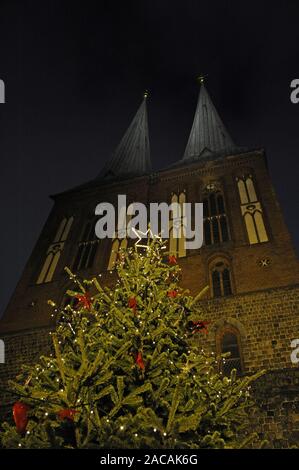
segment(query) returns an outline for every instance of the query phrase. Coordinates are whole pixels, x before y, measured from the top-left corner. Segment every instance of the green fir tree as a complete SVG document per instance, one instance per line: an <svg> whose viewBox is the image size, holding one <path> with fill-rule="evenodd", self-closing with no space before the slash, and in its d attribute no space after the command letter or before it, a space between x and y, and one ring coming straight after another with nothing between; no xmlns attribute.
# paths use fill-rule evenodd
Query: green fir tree
<svg viewBox="0 0 299 470"><path fill-rule="evenodd" d="M249 411L253 405L250 395L250 383L261 374L238 379L234 370L228 378L219 373L219 358L203 350L200 345L201 335L206 333L207 321L200 305L201 293L195 298L179 287L180 269L174 256L167 256L163 242L158 236L148 240L147 248L134 247L120 253L116 267L117 279L113 288L101 287L98 277L82 281L67 269L68 274L74 282L74 291L67 291L72 301L61 311L52 303L57 317L56 328L52 333L53 353L49 357L41 356L39 363L33 366L24 366L22 372L11 385L11 390L19 398L14 407L14 422L2 424L1 431L1 446L11 448L236 448L247 446L254 436L246 435Z"/></svg>

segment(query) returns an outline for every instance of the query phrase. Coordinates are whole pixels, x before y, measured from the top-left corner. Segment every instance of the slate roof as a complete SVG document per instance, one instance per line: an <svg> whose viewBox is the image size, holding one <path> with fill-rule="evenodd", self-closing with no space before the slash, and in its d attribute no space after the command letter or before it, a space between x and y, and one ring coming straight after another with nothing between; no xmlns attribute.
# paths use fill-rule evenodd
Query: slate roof
<svg viewBox="0 0 299 470"><path fill-rule="evenodd" d="M226 129L208 93L203 83L202 82L200 90L196 109L192 127L184 154L183 159L186 162L191 159L205 159L215 154L216 159L218 154L231 153L235 152L237 148Z"/></svg>
<svg viewBox="0 0 299 470"><path fill-rule="evenodd" d="M147 95L146 93L142 102L136 114L112 156L107 162L99 175L99 178L114 179L115 177L134 176L138 176L152 172L151 171L150 149L148 128L147 107L146 101Z"/></svg>

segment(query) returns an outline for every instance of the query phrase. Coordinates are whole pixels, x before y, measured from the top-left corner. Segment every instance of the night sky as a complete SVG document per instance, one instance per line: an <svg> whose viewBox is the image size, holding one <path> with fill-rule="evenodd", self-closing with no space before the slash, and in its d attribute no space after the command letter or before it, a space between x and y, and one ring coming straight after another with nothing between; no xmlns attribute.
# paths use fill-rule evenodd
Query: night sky
<svg viewBox="0 0 299 470"><path fill-rule="evenodd" d="M15 2L0 0L0 77L6 84L6 104L0 104L1 209L1 266L0 315L7 303L48 215L52 204L48 196L94 178L111 154L140 104L145 88L150 90L148 106L152 163L155 169L176 161L182 157L191 127L198 91L196 76L201 73L207 74L206 86L225 124L236 143L242 146L266 148L271 176L296 247L299 252L298 190L299 148L299 106L290 102L290 82L299 76L299 3L294 1L275 2L208 1L141 0L84 2L44 1Z"/></svg>

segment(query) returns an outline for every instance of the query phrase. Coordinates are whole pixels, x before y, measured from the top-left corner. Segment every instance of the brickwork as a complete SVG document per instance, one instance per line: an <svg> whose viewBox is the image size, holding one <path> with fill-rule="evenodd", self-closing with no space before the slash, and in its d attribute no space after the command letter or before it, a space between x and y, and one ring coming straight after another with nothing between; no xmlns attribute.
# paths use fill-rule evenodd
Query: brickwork
<svg viewBox="0 0 299 470"><path fill-rule="evenodd" d="M45 355L50 353L51 347L51 339L49 334L50 330L48 327L44 329L39 329L2 336L5 344L5 364L0 364L0 413L5 411L8 405L14 402L14 397L9 393L8 380L14 379L19 372L22 364L30 364L38 361L40 355Z"/></svg>
<svg viewBox="0 0 299 470"><path fill-rule="evenodd" d="M257 381L253 387L253 394L256 400L258 407L258 412L255 412L252 418L252 430L258 432L261 440L267 439L267 447L272 448L289 448L294 447L298 448L299 444L299 367L291 369L286 369L271 371Z"/></svg>
<svg viewBox="0 0 299 470"><path fill-rule="evenodd" d="M202 201L203 188L211 181L217 181L223 190L231 240L221 244L205 246L198 250L190 250L185 258L179 259L183 270L183 285L195 293L210 282L210 265L216 257L225 257L229 262L232 276L233 292L237 294L297 284L299 280L299 265L270 180L263 151L254 151L220 160L161 171L154 177L141 177L126 181L111 183L107 185L94 184L58 195L55 199L55 205L27 264L13 296L0 322L0 333L47 326L50 322L49 309L46 304L49 297L57 302L61 301L68 286L68 279L63 266L73 266L81 230L89 215L93 213L98 202L108 201L116 205L118 194L126 194L128 203L136 201L147 204L151 202L171 202L171 193L186 190L187 202L197 202ZM254 176L258 195L264 210L265 223L269 238L269 242L249 245L243 219L241 215L239 198L235 177L249 170ZM74 215L74 222L68 239L51 282L37 285L36 280L45 258L45 254L63 217ZM79 272L84 278L102 272L105 283L110 282L107 267L112 242L106 239L100 242L94 263L90 269ZM268 268L261 268L260 263L262 259L269 259Z"/></svg>
<svg viewBox="0 0 299 470"><path fill-rule="evenodd" d="M212 321L210 332L208 336L196 334L198 338L207 348L215 351L217 334L222 329L230 325L236 328L240 334L241 349L245 373L252 373L260 369L273 370L295 368L299 370L299 366L292 365L290 355L292 350L290 344L292 339L299 338L299 286L288 287L268 290L216 299L201 301L203 319Z"/></svg>

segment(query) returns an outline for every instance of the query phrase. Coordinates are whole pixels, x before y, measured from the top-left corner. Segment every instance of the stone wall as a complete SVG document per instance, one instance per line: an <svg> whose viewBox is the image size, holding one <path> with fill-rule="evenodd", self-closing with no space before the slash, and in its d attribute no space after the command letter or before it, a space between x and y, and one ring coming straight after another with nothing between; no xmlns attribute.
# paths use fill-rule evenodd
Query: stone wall
<svg viewBox="0 0 299 470"><path fill-rule="evenodd" d="M267 290L209 300L201 301L202 319L211 321L210 333L206 335L197 334L198 340L206 347L214 351L217 347L217 338L219 331L232 326L240 332L240 344L245 373L252 373L260 369L273 370L299 368L299 366L293 365L290 358L292 340L299 337L299 285Z"/></svg>
<svg viewBox="0 0 299 470"><path fill-rule="evenodd" d="M2 336L5 344L5 364L0 364L0 415L6 414L7 410L11 414L11 404L14 403L14 397L9 393L8 380L15 378L23 364L30 364L38 361L41 354L49 354L51 349L51 340L48 327L43 329L38 329L26 332L21 332L17 334Z"/></svg>
<svg viewBox="0 0 299 470"><path fill-rule="evenodd" d="M252 429L258 432L261 441L265 438L268 442L267 447L274 448L289 448L294 447L299 448L299 365L296 369L286 369L267 372L266 374L256 381L252 388L258 407L258 412L254 414L253 419Z"/></svg>

